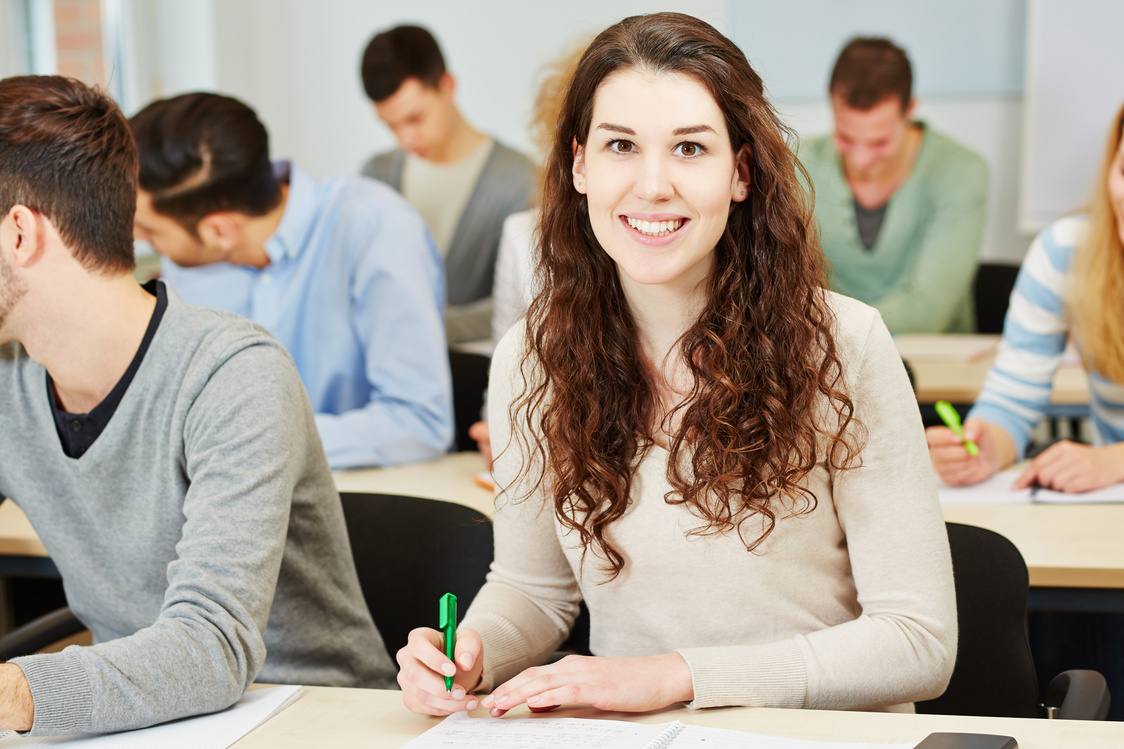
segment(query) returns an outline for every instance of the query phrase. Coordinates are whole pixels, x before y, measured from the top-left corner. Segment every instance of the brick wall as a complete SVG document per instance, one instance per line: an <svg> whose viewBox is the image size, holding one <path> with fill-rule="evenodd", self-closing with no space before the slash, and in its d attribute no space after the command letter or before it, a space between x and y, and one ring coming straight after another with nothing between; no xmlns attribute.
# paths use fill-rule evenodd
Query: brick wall
<svg viewBox="0 0 1124 749"><path fill-rule="evenodd" d="M54 0L54 16L57 46L58 74L75 78L91 85L107 85L102 43L100 0Z"/></svg>

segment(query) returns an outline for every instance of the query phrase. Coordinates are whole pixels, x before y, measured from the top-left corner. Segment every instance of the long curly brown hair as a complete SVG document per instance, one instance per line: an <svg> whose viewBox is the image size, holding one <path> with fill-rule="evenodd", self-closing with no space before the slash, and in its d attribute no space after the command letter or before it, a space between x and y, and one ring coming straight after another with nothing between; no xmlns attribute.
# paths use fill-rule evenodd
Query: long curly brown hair
<svg viewBox="0 0 1124 749"><path fill-rule="evenodd" d="M540 468L530 485L545 488L562 526L578 534L587 553L594 546L606 560L610 580L622 571L626 560L605 533L627 510L635 466L653 445L652 432L680 420L671 437L667 475L671 488L664 501L686 505L702 523L696 533L736 532L751 552L772 532L779 515L814 511L817 499L800 483L820 460L841 469L855 463L858 447L845 433L854 418L832 332L833 317L825 301L822 257L813 225L810 199L797 177L798 164L785 139L792 136L764 97L762 81L736 46L704 21L678 13L630 17L601 33L585 52L569 85L544 175L538 272L542 290L529 309L522 372L523 390L509 407L514 429L525 449L524 473ZM676 344L694 382L686 400L670 414L662 415L655 369L645 358L616 267L594 236L585 196L572 188L573 145L587 143L597 88L610 74L628 69L689 75L707 88L723 112L735 154L746 144L751 150L751 197L732 206L728 224L715 250L714 267L706 282L706 308Z"/></svg>

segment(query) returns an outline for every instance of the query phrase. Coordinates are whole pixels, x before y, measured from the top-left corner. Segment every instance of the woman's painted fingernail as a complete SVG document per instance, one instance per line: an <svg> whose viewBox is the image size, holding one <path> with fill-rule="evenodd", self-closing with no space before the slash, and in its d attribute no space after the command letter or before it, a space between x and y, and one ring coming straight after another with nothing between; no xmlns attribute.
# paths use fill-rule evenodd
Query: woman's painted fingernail
<svg viewBox="0 0 1124 749"><path fill-rule="evenodd" d="M466 693L463 688L459 687L455 687L452 691L452 698L456 700L464 699Z"/></svg>
<svg viewBox="0 0 1124 749"><path fill-rule="evenodd" d="M536 704L541 701L541 697L537 695L528 698L527 702L530 703Z"/></svg>
<svg viewBox="0 0 1124 749"><path fill-rule="evenodd" d="M497 705L501 705L508 701L508 695L499 695L495 701Z"/></svg>
<svg viewBox="0 0 1124 749"><path fill-rule="evenodd" d="M494 701L494 696L490 694L485 696L482 701L482 705L486 707L491 707Z"/></svg>
<svg viewBox="0 0 1124 749"><path fill-rule="evenodd" d="M500 709L498 708L494 708L490 711L490 715L493 717L498 717L502 714Z"/></svg>
<svg viewBox="0 0 1124 749"><path fill-rule="evenodd" d="M446 676L454 676L456 672L455 666L451 663L446 663L441 665L441 672Z"/></svg>
<svg viewBox="0 0 1124 749"><path fill-rule="evenodd" d="M470 699L465 708L469 711L476 709L478 707L478 703L476 699Z"/></svg>

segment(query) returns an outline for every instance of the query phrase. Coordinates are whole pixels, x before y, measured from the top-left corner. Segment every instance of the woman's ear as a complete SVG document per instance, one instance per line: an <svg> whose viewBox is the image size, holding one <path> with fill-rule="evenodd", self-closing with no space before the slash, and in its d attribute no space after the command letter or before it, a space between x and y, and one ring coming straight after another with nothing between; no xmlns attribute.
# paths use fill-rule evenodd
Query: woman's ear
<svg viewBox="0 0 1124 749"><path fill-rule="evenodd" d="M587 190L584 163L584 147L574 139L572 144L573 156L574 155L572 169L574 187L576 191L582 194L586 194Z"/></svg>
<svg viewBox="0 0 1124 749"><path fill-rule="evenodd" d="M747 199L752 180L751 173L752 150L748 144L741 147L735 158L735 168L731 188L731 201L736 202L741 202Z"/></svg>

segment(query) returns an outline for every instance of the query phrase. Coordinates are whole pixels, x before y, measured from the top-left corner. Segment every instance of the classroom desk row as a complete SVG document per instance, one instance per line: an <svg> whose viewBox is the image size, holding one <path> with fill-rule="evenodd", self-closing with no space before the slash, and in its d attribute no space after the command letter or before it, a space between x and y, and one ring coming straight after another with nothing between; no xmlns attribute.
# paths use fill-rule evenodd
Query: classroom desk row
<svg viewBox="0 0 1124 749"><path fill-rule="evenodd" d="M554 717L617 719L649 723L680 722L796 739L842 742L915 743L934 732L990 733L1015 737L1020 749L1054 749L1058 747L1080 747L1084 749L1118 749L1124 745L1124 724L1107 722L971 717L760 708L731 708L692 710L683 707L642 714L606 713L587 708L570 707L532 717L523 707L510 713L511 717L549 720ZM402 705L400 693L393 691L306 687L301 698L235 744L233 749L300 749L329 746L339 749L396 749L435 725L440 719L412 714Z"/></svg>
<svg viewBox="0 0 1124 749"><path fill-rule="evenodd" d="M970 404L974 402L986 378L987 372L994 360L1000 335L944 335L902 334L894 339L900 354L913 371L915 392L919 403L931 404L939 400L946 400L956 404ZM1072 353L1067 353L1054 379L1051 400L1055 407L1086 406L1089 402L1089 392L1085 371Z"/></svg>
<svg viewBox="0 0 1124 749"><path fill-rule="evenodd" d="M1124 545L1120 541L1119 529L1124 527L1124 504L1078 505L952 505L944 507L945 520L989 528L1009 538L1019 549L1027 563L1030 575L1032 609L1124 611ZM493 493L474 483L473 477L485 469L478 452L450 454L438 461L414 465L335 473L336 483L340 491L357 491L426 497L465 504L491 516ZM0 503L0 574L29 574L28 569L54 567L23 513L11 502Z"/></svg>

